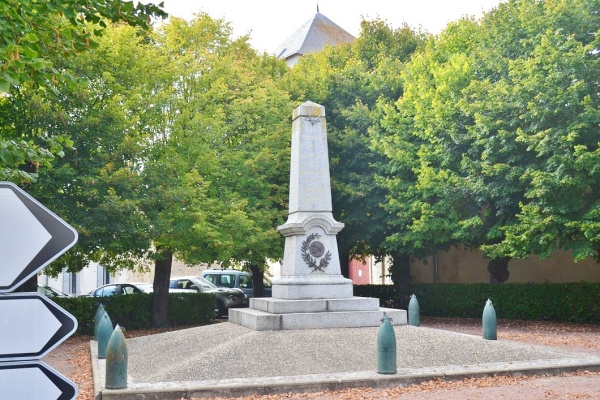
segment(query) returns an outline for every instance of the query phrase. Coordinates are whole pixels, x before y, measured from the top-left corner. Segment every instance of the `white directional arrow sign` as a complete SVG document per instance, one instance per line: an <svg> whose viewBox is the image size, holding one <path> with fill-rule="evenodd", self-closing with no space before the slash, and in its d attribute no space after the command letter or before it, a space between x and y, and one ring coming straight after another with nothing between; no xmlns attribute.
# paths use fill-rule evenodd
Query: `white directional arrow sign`
<svg viewBox="0 0 600 400"><path fill-rule="evenodd" d="M24 360L35 360L43 357L74 333L77 328L77 320L59 306L39 293L22 293L2 294L12 291L74 245L78 236L76 231L53 213L17 186L9 182L0 182L0 400L72 400L76 398L78 390L74 384L43 363L31 361L14 362Z"/></svg>
<svg viewBox="0 0 600 400"><path fill-rule="evenodd" d="M0 293L12 291L74 245L77 240L77 232L70 226L24 191L12 183L8 182L0 182Z"/></svg>
<svg viewBox="0 0 600 400"><path fill-rule="evenodd" d="M75 399L78 393L77 387L70 381L42 362L24 362L20 363L0 363L0 393L2 400L70 400Z"/></svg>
<svg viewBox="0 0 600 400"><path fill-rule="evenodd" d="M13 293L0 296L0 361L10 361L36 359L43 357L74 333L77 327L77 322L75 318L55 303L39 293Z"/></svg>

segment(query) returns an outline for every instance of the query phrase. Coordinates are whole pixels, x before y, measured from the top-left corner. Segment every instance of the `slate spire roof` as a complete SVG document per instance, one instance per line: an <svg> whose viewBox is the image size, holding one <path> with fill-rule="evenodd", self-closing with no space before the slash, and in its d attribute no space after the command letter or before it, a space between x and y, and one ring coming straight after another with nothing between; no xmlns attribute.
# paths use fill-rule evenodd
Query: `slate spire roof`
<svg viewBox="0 0 600 400"><path fill-rule="evenodd" d="M320 50L327 45L337 45L351 42L355 40L353 36L333 22L324 15L317 11L314 17L305 23L283 43L279 47L275 52L276 57L287 60L295 55L301 55Z"/></svg>

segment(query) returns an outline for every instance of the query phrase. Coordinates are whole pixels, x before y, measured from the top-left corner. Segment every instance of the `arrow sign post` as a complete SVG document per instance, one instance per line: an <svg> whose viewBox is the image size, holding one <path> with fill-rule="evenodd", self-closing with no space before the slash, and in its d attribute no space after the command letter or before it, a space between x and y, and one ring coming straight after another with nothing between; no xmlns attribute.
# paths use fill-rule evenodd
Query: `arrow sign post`
<svg viewBox="0 0 600 400"><path fill-rule="evenodd" d="M53 369L41 362L28 362L0 363L0 393L3 400L47 399L58 400L68 400L75 399L78 393L77 387L71 381L66 379Z"/></svg>
<svg viewBox="0 0 600 400"><path fill-rule="evenodd" d="M74 229L28 194L11 182L0 182L0 293L12 291L74 245L78 238L77 233Z"/></svg>
<svg viewBox="0 0 600 400"><path fill-rule="evenodd" d="M13 293L0 296L0 348L0 361L12 361L38 359L43 357L74 333L77 328L77 320L70 314L46 297L38 293Z"/></svg>
<svg viewBox="0 0 600 400"><path fill-rule="evenodd" d="M43 357L74 333L77 328L77 322L75 318L49 299L38 293L18 293L4 294L12 291L70 248L76 243L78 236L74 229L20 188L9 182L0 182L0 398L13 400L74 400L79 392L73 383L43 363L34 361Z"/></svg>

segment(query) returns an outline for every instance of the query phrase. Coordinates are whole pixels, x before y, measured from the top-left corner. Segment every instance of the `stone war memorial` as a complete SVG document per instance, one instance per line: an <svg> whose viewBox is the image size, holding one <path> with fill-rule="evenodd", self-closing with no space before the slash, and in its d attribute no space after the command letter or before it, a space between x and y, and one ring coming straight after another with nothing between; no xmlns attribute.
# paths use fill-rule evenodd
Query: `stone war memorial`
<svg viewBox="0 0 600 400"><path fill-rule="evenodd" d="M285 238L282 277L273 280L272 298L251 298L249 309L229 309L229 321L255 330L281 330L380 326L384 311L391 319L394 325L406 325L407 315L405 310L380 308L378 298L353 297L353 282L341 275L336 236L345 226L333 218L325 112L324 106L311 102L305 102L293 111L288 221L277 228Z"/></svg>

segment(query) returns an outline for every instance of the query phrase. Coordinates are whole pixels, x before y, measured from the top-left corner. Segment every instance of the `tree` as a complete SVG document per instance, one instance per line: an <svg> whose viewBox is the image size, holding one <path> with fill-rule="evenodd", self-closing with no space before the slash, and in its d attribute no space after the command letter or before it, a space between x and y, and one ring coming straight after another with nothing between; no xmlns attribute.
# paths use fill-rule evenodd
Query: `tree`
<svg viewBox="0 0 600 400"><path fill-rule="evenodd" d="M132 26L148 29L151 16L163 17L167 16L160 7L152 4L146 5L139 3L135 6L132 1L110 0L89 0L37 1L25 2L14 0L7 0L0 3L0 106L5 108L10 96L29 96L35 94L43 96L48 92L60 90L66 85L75 86L81 78L56 63L60 59L73 57L97 46L97 39L103 34L108 23L122 21ZM17 182L28 182L35 179L39 168L50 166L55 157L64 156L64 150L72 147L72 140L60 131L50 136L45 129L19 131L6 126L0 132L0 179Z"/></svg>
<svg viewBox="0 0 600 400"><path fill-rule="evenodd" d="M510 98L512 104L527 104L525 108L512 107L511 111L519 120L515 140L523 145L532 154L520 179L528 185L515 219L502 228L505 233L503 242L484 247L488 253L498 257L526 258L531 253L548 258L556 248L571 250L575 262L591 256L600 261L599 216L600 196L596 164L600 142L597 137L600 107L599 28L600 19L598 5L593 2L578 1L570 3L554 1L538 8L538 13L530 18L529 25L539 27L528 55L515 60L509 67L511 89ZM532 5L520 3L520 10Z"/></svg>
<svg viewBox="0 0 600 400"><path fill-rule="evenodd" d="M233 41L229 38L230 30L226 30L225 40L206 51L203 44L186 38L202 37L193 26L210 17L201 15L188 26L181 20L164 30L164 42L168 47L173 45L169 38L178 38L179 44L171 48L189 55L175 57L182 66L178 91L172 106L178 112L174 116L169 141L173 145L182 137L195 133L190 140L203 146L215 157L215 168L209 176L208 198L214 207L212 213L204 212L203 223L194 227L195 238L211 251L204 251L202 261L242 265L253 273L256 295L261 295L264 268L268 259L281 258L284 241L275 228L284 222L287 203L287 182L289 178L289 118L293 107L285 91L276 84L286 70L284 63L266 55L259 56L249 46L245 37Z"/></svg>
<svg viewBox="0 0 600 400"><path fill-rule="evenodd" d="M135 7L133 1L109 0L71 0L34 2L25 2L13 0L6 0L0 6L2 21L0 25L0 92L7 92L28 82L43 87L53 87L59 79L77 80L76 77L54 65L53 59L56 53L66 58L97 47L97 38L103 34L109 23L124 22L132 26L148 30L151 16L164 17L168 15L162 11L163 4L158 5L138 3Z"/></svg>
<svg viewBox="0 0 600 400"><path fill-rule="evenodd" d="M45 272L50 275L57 274L64 269L70 272L78 272L94 260L111 271L141 267L139 259L146 256L151 244L151 238L145 229L146 221L141 204L144 194L140 174L141 167L138 142L143 142L152 134L148 130L150 116L154 114L152 106L145 101L157 91L157 79L146 80L145 70L160 71L160 58L153 47L148 45L148 36L137 32L133 27L112 26L100 40L99 48L78 57L54 62L68 65L69 69L85 80L88 84L62 88L62 92L46 92L42 102L34 95L25 96L15 95L8 98L6 102L12 104L10 116L17 130L44 129L51 135L60 132L77 137L76 149L65 153L63 158L56 160L54 167L43 171L37 182L28 185L28 191L73 226L79 233L78 243L67 253L47 267Z"/></svg>
<svg viewBox="0 0 600 400"><path fill-rule="evenodd" d="M463 20L451 25L423 54L413 58L405 71L407 84L404 97L393 107L386 107L380 130L375 133L376 147L388 157L392 167L404 173L391 180L382 181L397 201L389 204L403 220L406 230L393 238L396 246L418 246L426 255L450 245L464 244L482 248L490 259L491 282L502 282L508 278L508 262L513 257L523 257L529 251L539 252L543 246L547 254L560 236L569 237L568 229L550 233L541 217L535 226L521 210L539 210L540 203L530 209L530 199L546 192L539 201L556 201L555 192L548 192L551 174L543 173L565 165L547 156L550 148L573 154L578 147L570 144L569 137L580 118L577 113L587 109L591 93L598 93L593 74L579 65L595 65L597 44L592 44L596 36L598 14L590 4L553 1L514 0L502 4L479 21ZM577 204L589 190L583 183L563 180L563 194ZM513 246L517 232L527 233L521 238L521 250ZM590 93L580 89L585 81L592 86ZM597 147L588 139L584 140L593 152ZM544 246L537 245L535 240L545 240ZM557 137L548 147L549 137ZM522 244L531 238L535 239L527 245ZM565 210L561 204L554 211ZM554 67L559 72L548 74ZM562 118L549 118L553 114ZM533 143L544 144L536 148Z"/></svg>
<svg viewBox="0 0 600 400"><path fill-rule="evenodd" d="M80 241L68 254L52 265L55 273L66 267L74 273L95 260L110 271L143 267L144 259L155 263L153 321L156 326L167 326L168 290L172 258L176 257L190 264L215 261L249 263L260 268L260 283L265 259L279 257L282 250L281 237L274 228L284 220L286 204L282 182L289 177L289 141L283 138L288 134L291 106L287 94L274 84L286 69L285 64L270 57L257 55L247 44L247 38L232 40L229 24L202 14L190 22L174 18L154 34L141 35L133 28L123 25L111 27L100 40L98 48L66 63L87 82L86 86L76 86L52 97L48 108L37 109L32 101L22 108L35 117L34 121L57 130L78 132L77 151L67 153L52 170L46 171L32 188L38 198L61 215L80 232Z"/></svg>
<svg viewBox="0 0 600 400"><path fill-rule="evenodd" d="M55 64L70 70L82 78L86 85L63 86L60 92L48 91L41 93L30 90L19 90L12 93L1 107L8 127L16 132L41 131L50 136L60 133L77 138L76 149L65 152L64 157L57 160L52 168L43 170L37 183L25 184L28 191L73 226L79 233L79 243L45 270L50 276L65 269L76 273L93 261L98 261L110 271L125 268L134 268L139 265L138 259L144 256L151 244L149 237L142 228L144 219L139 202L140 183L137 141L139 136L147 135L137 127L147 125L146 117L153 113L140 99L149 98L156 88L151 81L144 81L144 69L160 71L156 63L160 59L149 46L140 46L149 38L130 27L123 26L109 28L100 40L103 44L98 49L67 59L55 58ZM141 118L139 111L143 109L142 104L146 106Z"/></svg>

